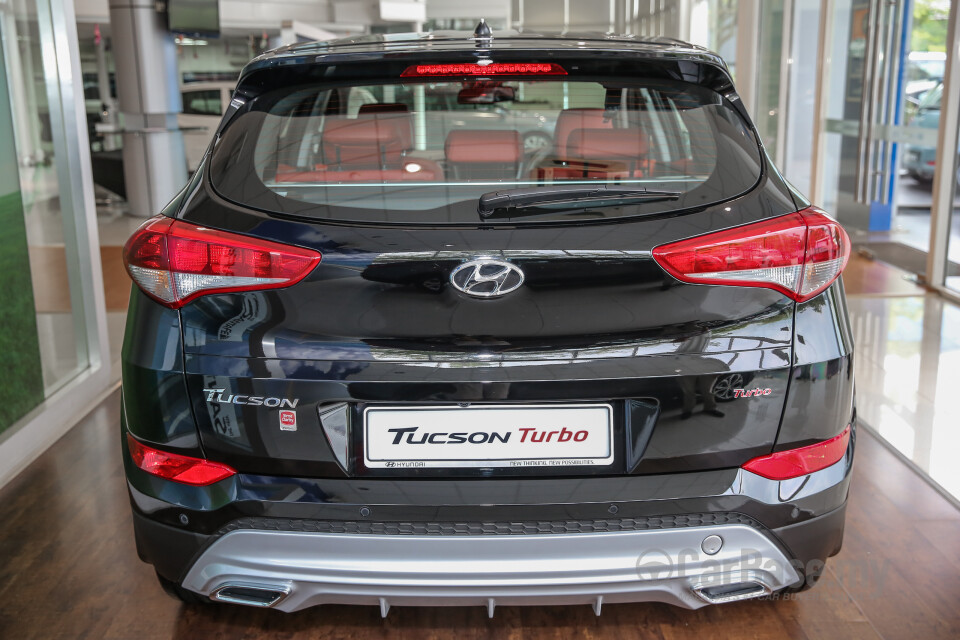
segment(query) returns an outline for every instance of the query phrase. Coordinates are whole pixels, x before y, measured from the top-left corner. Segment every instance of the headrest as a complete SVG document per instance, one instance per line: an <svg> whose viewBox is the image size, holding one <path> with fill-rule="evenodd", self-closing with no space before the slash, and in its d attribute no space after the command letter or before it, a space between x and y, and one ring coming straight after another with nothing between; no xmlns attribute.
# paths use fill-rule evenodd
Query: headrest
<svg viewBox="0 0 960 640"><path fill-rule="evenodd" d="M570 151L566 146L570 133L577 129L586 128L613 128L612 119L606 119L604 108L571 108L559 113L554 132L555 150L558 155L568 155Z"/></svg>
<svg viewBox="0 0 960 640"><path fill-rule="evenodd" d="M403 140L400 124L402 120L390 118L380 118L370 115L360 116L355 119L338 119L328 118L324 130L323 138L325 143L343 145L381 144L398 143Z"/></svg>
<svg viewBox="0 0 960 640"><path fill-rule="evenodd" d="M572 157L593 160L628 159L640 160L646 157L648 150L647 137L643 131L637 128L615 129L580 128L573 131L567 141L568 154Z"/></svg>
<svg viewBox="0 0 960 640"><path fill-rule="evenodd" d="M343 163L372 163L377 164L383 161L396 161L410 145L409 121L405 118L384 117L373 114L365 114L353 119L334 117L328 118L325 124L323 136L324 153L326 162L337 162L339 153L339 161Z"/></svg>
<svg viewBox="0 0 960 640"><path fill-rule="evenodd" d="M512 130L461 130L451 131L447 136L445 146L445 153L447 161L457 163L508 163L515 164L519 162L522 156L519 132Z"/></svg>

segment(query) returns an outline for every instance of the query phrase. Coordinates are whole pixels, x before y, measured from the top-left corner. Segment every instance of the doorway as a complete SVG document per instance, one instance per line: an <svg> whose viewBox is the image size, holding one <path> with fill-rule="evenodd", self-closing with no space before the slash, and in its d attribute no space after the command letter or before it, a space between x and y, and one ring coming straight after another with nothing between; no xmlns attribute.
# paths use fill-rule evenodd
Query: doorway
<svg viewBox="0 0 960 640"><path fill-rule="evenodd" d="M850 234L855 250L866 257L891 264L920 279L925 279L929 252L933 178L936 167L940 106L944 88L949 0L836 0L824 3L824 72L821 78L821 130L818 168L820 185L819 200L834 213ZM947 264L947 272L960 277L960 254ZM960 240L951 244L960 253Z"/></svg>

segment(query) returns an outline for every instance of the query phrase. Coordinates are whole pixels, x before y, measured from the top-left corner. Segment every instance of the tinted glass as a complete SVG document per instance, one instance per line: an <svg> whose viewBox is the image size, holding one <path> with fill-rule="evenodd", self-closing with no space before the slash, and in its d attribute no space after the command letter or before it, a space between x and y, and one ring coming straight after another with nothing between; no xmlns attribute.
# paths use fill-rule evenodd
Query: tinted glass
<svg viewBox="0 0 960 640"><path fill-rule="evenodd" d="M350 221L398 223L476 223L478 199L484 194L503 189L548 188L556 184L624 186L674 192L678 197L654 202L592 202L575 210L567 205L552 213L549 208L526 221L592 219L660 212L707 205L740 195L755 186L761 173L760 146L737 113L719 94L699 86L665 80L625 83L539 78L535 81L454 81L329 87L313 86L271 92L257 98L228 126L216 147L211 174L215 188L228 199L264 210Z"/></svg>

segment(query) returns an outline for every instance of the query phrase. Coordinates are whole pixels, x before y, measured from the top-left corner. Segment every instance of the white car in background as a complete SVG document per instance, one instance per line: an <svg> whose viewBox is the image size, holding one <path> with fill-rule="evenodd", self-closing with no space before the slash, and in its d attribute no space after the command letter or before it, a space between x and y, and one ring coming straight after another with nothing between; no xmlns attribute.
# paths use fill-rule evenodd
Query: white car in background
<svg viewBox="0 0 960 640"><path fill-rule="evenodd" d="M198 82L184 85L181 89L182 110L178 117L178 124L183 133L188 171L192 174L197 168L209 144L213 132L219 124L230 100L234 87L233 82Z"/></svg>

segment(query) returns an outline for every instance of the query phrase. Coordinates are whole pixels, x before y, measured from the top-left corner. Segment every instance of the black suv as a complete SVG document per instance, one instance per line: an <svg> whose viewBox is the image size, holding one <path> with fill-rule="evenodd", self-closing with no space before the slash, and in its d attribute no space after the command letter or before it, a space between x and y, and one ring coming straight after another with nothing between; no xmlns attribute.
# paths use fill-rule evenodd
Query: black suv
<svg viewBox="0 0 960 640"><path fill-rule="evenodd" d="M810 586L840 547L853 452L855 419L852 342L840 276L851 248L841 226L799 195L773 168L719 56L673 40L599 36L493 35L481 28L476 34L390 35L297 45L265 54L248 64L202 164L183 192L128 240L124 259L134 282L123 353L123 452L139 552L168 591L187 601L222 601L291 611L318 604L421 605L542 604L586 604L654 600L692 608ZM469 118L437 137L438 118L424 106L427 95L455 94L457 103L558 112L548 145L525 145L517 128L476 128Z"/></svg>

